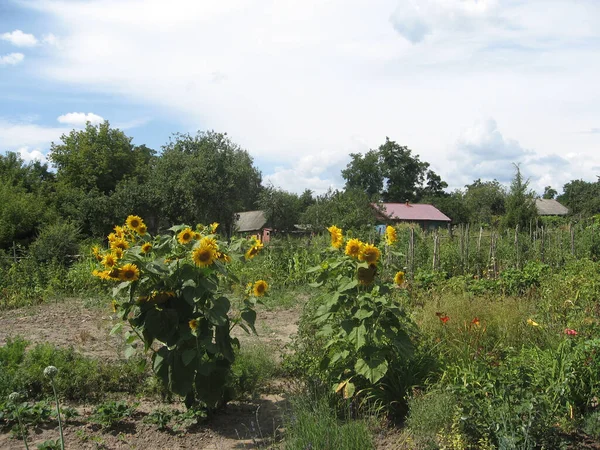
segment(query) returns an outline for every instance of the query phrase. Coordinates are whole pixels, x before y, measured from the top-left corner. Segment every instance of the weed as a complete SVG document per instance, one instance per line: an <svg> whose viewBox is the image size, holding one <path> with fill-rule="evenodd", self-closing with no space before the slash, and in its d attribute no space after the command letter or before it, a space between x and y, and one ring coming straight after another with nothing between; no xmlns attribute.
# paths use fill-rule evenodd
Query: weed
<svg viewBox="0 0 600 450"><path fill-rule="evenodd" d="M40 450L61 450L61 442L58 438L57 440L47 440L42 443L37 445L37 449Z"/></svg>
<svg viewBox="0 0 600 450"><path fill-rule="evenodd" d="M147 423L157 425L158 429L161 431L165 430L174 416L174 412L170 410L162 408L160 408L153 411L144 418L144 422Z"/></svg>
<svg viewBox="0 0 600 450"><path fill-rule="evenodd" d="M232 368L232 383L237 397L249 396L255 398L259 395L261 390L265 388L269 380L276 376L279 370L278 365L274 358L272 349L263 344L255 344L242 347L238 352Z"/></svg>
<svg viewBox="0 0 600 450"><path fill-rule="evenodd" d="M90 417L91 422L99 425L103 428L109 429L114 427L133 414L137 406L138 405L129 406L126 402L118 401L107 401L97 406Z"/></svg>

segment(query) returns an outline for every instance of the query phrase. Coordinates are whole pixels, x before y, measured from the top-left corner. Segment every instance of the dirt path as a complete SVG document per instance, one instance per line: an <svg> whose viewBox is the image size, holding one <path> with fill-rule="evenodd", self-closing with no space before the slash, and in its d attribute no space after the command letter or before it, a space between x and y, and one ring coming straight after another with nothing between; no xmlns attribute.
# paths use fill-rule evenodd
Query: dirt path
<svg viewBox="0 0 600 450"><path fill-rule="evenodd" d="M68 449L218 449L271 448L282 425L282 418L285 402L285 389L280 382L254 402L234 402L205 425L196 426L186 432L158 431L157 427L143 422L148 413L159 407L178 408L180 405L167 405L156 402L143 402L135 416L127 421L119 430L106 432L88 423L85 419L91 412L91 408L80 408L80 421L67 425L65 435ZM72 346L83 354L94 357L114 360L121 357L122 338L108 335L118 319L111 313L109 305L97 305L77 299L66 299L62 302L45 304L16 310L0 312L0 347L11 337L21 336L33 344L46 342L65 347ZM301 306L288 310L259 310L256 325L258 336L248 335L240 329L235 332L242 342L260 342L270 346L278 356L297 330L297 321L301 312ZM32 429L32 448L46 439L58 439L58 429ZM23 442L13 438L6 432L0 435L0 449L23 449Z"/></svg>

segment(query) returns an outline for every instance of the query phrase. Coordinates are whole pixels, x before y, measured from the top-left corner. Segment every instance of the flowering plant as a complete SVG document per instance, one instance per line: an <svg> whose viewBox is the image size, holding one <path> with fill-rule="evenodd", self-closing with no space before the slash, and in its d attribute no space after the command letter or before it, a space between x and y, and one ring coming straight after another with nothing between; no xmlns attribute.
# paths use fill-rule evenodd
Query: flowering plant
<svg viewBox="0 0 600 450"><path fill-rule="evenodd" d="M248 332L254 330L256 297L266 294L267 286L263 280L256 281L257 287L245 298L242 308L234 314L231 310L231 303L222 289L226 282L240 283L227 267L233 256L245 261L254 258L263 246L255 240L238 239L228 243L221 241L216 233L218 223L207 226L199 225L194 229L186 225L170 227L171 234L151 236L141 218L137 216L128 216L125 226L118 226L108 237L110 249L103 251L96 247L93 251L101 267L93 272L96 277L115 282L113 308L123 321L129 323L134 333L127 334L127 344L133 344L138 337L143 341L146 351L152 350L153 369L169 390L185 397L186 406L190 407L199 401L212 410L227 401L227 383L231 365L234 360L234 347L239 347L239 340L231 336L231 331L237 324ZM134 352L130 346L125 355L130 355ZM112 331L116 332L122 327L121 322Z"/></svg>
<svg viewBox="0 0 600 450"><path fill-rule="evenodd" d="M310 285L324 291L322 303L316 312L314 320L319 329L318 335L326 339L326 351L320 365L331 377L334 389L347 398L379 388L389 374L412 353L413 347L408 334L409 320L391 296L392 289L401 287L404 283L404 272L398 271L392 280L382 282L378 277L381 262L382 250L373 244L362 242L357 239L348 239L344 245L343 230L333 226L327 229L331 234L332 241L324 262L308 271L317 275L316 281Z"/></svg>

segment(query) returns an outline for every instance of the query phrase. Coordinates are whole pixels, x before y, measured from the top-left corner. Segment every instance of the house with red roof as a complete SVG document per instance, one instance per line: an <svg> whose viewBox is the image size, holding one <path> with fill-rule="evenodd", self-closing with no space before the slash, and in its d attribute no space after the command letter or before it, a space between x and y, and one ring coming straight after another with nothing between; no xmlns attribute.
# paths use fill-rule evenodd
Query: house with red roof
<svg viewBox="0 0 600 450"><path fill-rule="evenodd" d="M404 203L388 203L370 204L375 210L377 218L388 223L412 223L419 224L425 230L432 230L443 226L447 226L452 220L432 205L428 204L415 204L406 202Z"/></svg>

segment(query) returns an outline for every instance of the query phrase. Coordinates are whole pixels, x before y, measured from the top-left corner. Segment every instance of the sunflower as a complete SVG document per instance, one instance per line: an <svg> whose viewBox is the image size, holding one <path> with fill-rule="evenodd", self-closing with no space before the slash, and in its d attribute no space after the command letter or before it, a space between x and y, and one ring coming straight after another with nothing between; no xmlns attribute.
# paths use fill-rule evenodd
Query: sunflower
<svg viewBox="0 0 600 450"><path fill-rule="evenodd" d="M374 264L370 264L367 268L363 267L359 267L357 271L357 277L361 285L370 285L374 281L377 271L377 266Z"/></svg>
<svg viewBox="0 0 600 450"><path fill-rule="evenodd" d="M361 249L364 244L358 239L350 239L347 243L345 250L345 254L352 257L357 258L358 258Z"/></svg>
<svg viewBox="0 0 600 450"><path fill-rule="evenodd" d="M401 285L404 283L405 279L405 273L402 271L398 271L395 275L394 279L394 283L400 286Z"/></svg>
<svg viewBox="0 0 600 450"><path fill-rule="evenodd" d="M97 261L101 261L102 259L101 250L99 246L98 245L94 245L91 250L92 254L96 259Z"/></svg>
<svg viewBox="0 0 600 450"><path fill-rule="evenodd" d="M113 313L117 313L119 305L116 300L112 300L111 304L111 308L113 312Z"/></svg>
<svg viewBox="0 0 600 450"><path fill-rule="evenodd" d="M397 238L397 233L395 228L393 227L388 225L385 230L386 240L387 245L391 245L396 242Z"/></svg>
<svg viewBox="0 0 600 450"><path fill-rule="evenodd" d="M125 250L129 248L129 244L128 243L125 239L121 238L116 238L110 242L110 246L112 250L113 249L120 248L120 249Z"/></svg>
<svg viewBox="0 0 600 450"><path fill-rule="evenodd" d="M117 263L117 259L113 253L111 252L112 253L108 253L102 258L102 263L105 267L110 268L114 267Z"/></svg>
<svg viewBox="0 0 600 450"><path fill-rule="evenodd" d="M342 245L343 243L343 239L342 230L334 225L326 229L330 232L331 236L331 245L335 248L339 249Z"/></svg>
<svg viewBox="0 0 600 450"><path fill-rule="evenodd" d="M117 226L114 227L114 233L117 238L119 238L123 239L125 236L125 229L122 227L117 225Z"/></svg>
<svg viewBox="0 0 600 450"><path fill-rule="evenodd" d="M193 239L196 240L201 240L202 238L202 237L201 233L197 232L194 232Z"/></svg>
<svg viewBox="0 0 600 450"><path fill-rule="evenodd" d="M141 247L141 249L142 253L146 254L150 252L152 248L152 244L148 242L145 242Z"/></svg>
<svg viewBox="0 0 600 450"><path fill-rule="evenodd" d="M180 243L184 245L189 243L190 242L191 242L194 237L194 232L188 227L183 230L178 234L177 238L179 242Z"/></svg>
<svg viewBox="0 0 600 450"><path fill-rule="evenodd" d="M215 233L219 225L219 223L215 222L214 222L210 225L211 231L211 233Z"/></svg>
<svg viewBox="0 0 600 450"><path fill-rule="evenodd" d="M115 257L115 258L119 259L123 258L124 254L124 252L122 248L117 247L117 248L112 249L112 253Z"/></svg>
<svg viewBox="0 0 600 450"><path fill-rule="evenodd" d="M134 264L129 263L123 266L119 271L119 279L122 281L136 281L139 277L140 273L138 267Z"/></svg>
<svg viewBox="0 0 600 450"><path fill-rule="evenodd" d="M268 284L263 280L259 280L254 283L252 291L255 297L263 297L266 292L268 288Z"/></svg>
<svg viewBox="0 0 600 450"><path fill-rule="evenodd" d="M194 332L197 330L198 326L198 321L197 319L193 319L188 322L190 329Z"/></svg>
<svg viewBox="0 0 600 450"><path fill-rule="evenodd" d="M147 230L147 226L143 223L138 227L137 231L140 236L144 236L146 234Z"/></svg>
<svg viewBox="0 0 600 450"><path fill-rule="evenodd" d="M143 226L143 221L140 216L134 215L129 215L126 220L126 224L129 229L133 231L139 232L139 229L142 224Z"/></svg>
<svg viewBox="0 0 600 450"><path fill-rule="evenodd" d="M359 260L366 262L370 264L374 264L378 261L380 256L380 252L378 248L371 244L365 244L362 248L359 255Z"/></svg>
<svg viewBox="0 0 600 450"><path fill-rule="evenodd" d="M200 240L200 246L208 246L212 247L215 251L218 251L219 248L217 243L215 239L210 237L205 237Z"/></svg>
<svg viewBox="0 0 600 450"><path fill-rule="evenodd" d="M229 263L231 262L231 258L227 254L220 252L219 252L217 256L218 260L225 263Z"/></svg>
<svg viewBox="0 0 600 450"><path fill-rule="evenodd" d="M192 255L192 259L197 266L202 267L206 267L212 265L215 259L217 259L217 252L212 246L208 245L199 245L193 250Z"/></svg>
<svg viewBox="0 0 600 450"><path fill-rule="evenodd" d="M262 242L258 241L255 240L253 245L248 250L245 254L245 259L250 259L254 258L264 246Z"/></svg>

